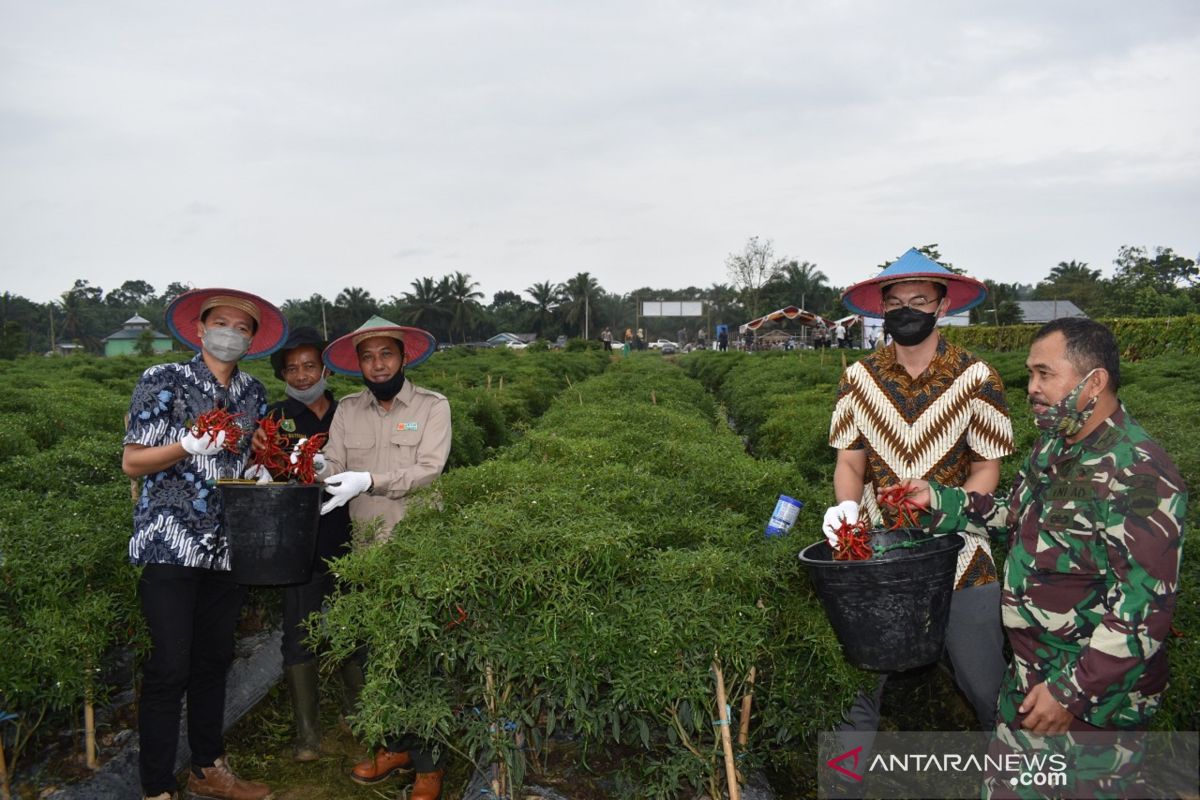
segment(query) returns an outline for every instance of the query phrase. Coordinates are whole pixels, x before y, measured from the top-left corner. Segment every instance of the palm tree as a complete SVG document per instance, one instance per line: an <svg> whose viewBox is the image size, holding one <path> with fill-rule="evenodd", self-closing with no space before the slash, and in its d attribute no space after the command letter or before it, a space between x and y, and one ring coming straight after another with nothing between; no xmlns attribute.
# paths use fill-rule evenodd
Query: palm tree
<svg viewBox="0 0 1200 800"><path fill-rule="evenodd" d="M1034 290L1033 297L1040 300L1070 300L1085 311L1091 310L1100 299L1104 290L1101 281L1101 271L1090 269L1086 262L1061 262L1051 270L1046 280L1040 282Z"/></svg>
<svg viewBox="0 0 1200 800"><path fill-rule="evenodd" d="M424 277L411 282L412 291L403 294L399 304L400 308L398 316L401 322L433 331L438 331L446 317L446 310L442 284L434 281L433 277Z"/></svg>
<svg viewBox="0 0 1200 800"><path fill-rule="evenodd" d="M334 300L335 307L331 315L336 321L332 326L337 334L344 333L360 325L372 316L378 314L378 304L367 290L357 287L349 287L340 292Z"/></svg>
<svg viewBox="0 0 1200 800"><path fill-rule="evenodd" d="M823 304L832 291L827 284L827 276L817 268L815 264L805 261L801 262L791 261L784 266L778 277L766 287L766 292L776 305L798 304L806 309L823 310Z"/></svg>
<svg viewBox="0 0 1200 800"><path fill-rule="evenodd" d="M524 290L531 298L535 306L533 328L540 337L546 328L553 320L555 311L561 299L559 290L553 283L547 282L536 283Z"/></svg>
<svg viewBox="0 0 1200 800"><path fill-rule="evenodd" d="M83 344L94 351L99 349L99 338L94 335L99 316L98 312L103 309L101 288L91 286L87 280L77 279L71 289L61 295L61 301L57 304L63 315L63 322L57 338L64 342L75 342Z"/></svg>
<svg viewBox="0 0 1200 800"><path fill-rule="evenodd" d="M280 308L287 318L291 327L296 328L304 326L309 326L322 331L327 337L327 331L322 330L329 325L324 313L330 304L322 295L316 293L305 299L287 299Z"/></svg>
<svg viewBox="0 0 1200 800"><path fill-rule="evenodd" d="M451 276L445 276L440 283L443 293L443 301L448 313L451 338L456 330L462 336L462 340L466 342L468 329L477 321L483 309L479 301L485 296L478 289L478 283L472 280L469 275L457 271Z"/></svg>
<svg viewBox="0 0 1200 800"><path fill-rule="evenodd" d="M1079 262L1072 260L1068 262L1060 262L1056 267L1052 269L1047 279L1049 283L1083 281L1094 281L1099 279L1101 274L1100 270L1094 270L1089 268L1086 262Z"/></svg>
<svg viewBox="0 0 1200 800"><path fill-rule="evenodd" d="M578 323L581 338L586 338L588 332L585 328L590 307L595 301L600 289L598 282L587 272L581 272L560 286L560 292L564 300L562 307L566 323Z"/></svg>

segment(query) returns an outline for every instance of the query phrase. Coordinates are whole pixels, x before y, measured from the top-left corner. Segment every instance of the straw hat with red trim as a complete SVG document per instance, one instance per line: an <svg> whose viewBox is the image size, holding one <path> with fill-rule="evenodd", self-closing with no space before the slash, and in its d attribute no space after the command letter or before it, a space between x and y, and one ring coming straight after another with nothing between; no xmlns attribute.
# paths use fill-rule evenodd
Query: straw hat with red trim
<svg viewBox="0 0 1200 800"><path fill-rule="evenodd" d="M384 336L396 339L403 344L406 368L416 366L431 356L436 348L436 338L430 333L420 328L398 325L378 316L374 316L357 329L333 341L324 351L323 356L326 366L339 374L356 376L361 374L356 346L361 342L372 337Z"/></svg>
<svg viewBox="0 0 1200 800"><path fill-rule="evenodd" d="M987 293L986 286L978 280L954 273L912 248L874 277L851 286L843 292L842 300L846 307L855 313L871 317L884 317L883 292L889 285L909 281L930 281L945 286L949 305L946 314L951 315L973 308L983 302Z"/></svg>
<svg viewBox="0 0 1200 800"><path fill-rule="evenodd" d="M198 324L202 313L218 306L227 306L239 309L250 315L257 322L257 329L252 338L250 348L244 359L252 359L266 357L282 346L288 335L288 324L282 312L275 306L257 295L237 290L221 288L191 290L180 295L170 304L165 313L166 323L172 334L185 345L197 352L201 351L201 340L198 334Z"/></svg>

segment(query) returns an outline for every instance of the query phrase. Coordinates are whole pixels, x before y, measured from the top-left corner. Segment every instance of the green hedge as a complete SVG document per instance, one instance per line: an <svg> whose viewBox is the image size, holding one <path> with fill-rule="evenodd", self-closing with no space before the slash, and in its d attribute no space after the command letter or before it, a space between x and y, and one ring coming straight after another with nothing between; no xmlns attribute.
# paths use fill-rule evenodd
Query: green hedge
<svg viewBox="0 0 1200 800"><path fill-rule="evenodd" d="M695 796L720 774L711 661L719 651L735 712L751 665L759 668L750 761L764 757L769 748L829 728L867 675L847 666L795 555L816 537L813 510L805 510L794 535L768 541L762 531L778 494L805 495L808 491L785 464L751 458L719 417L704 387L659 358L631 358L565 392L523 440L492 461L446 475L434 488L441 507L419 510L398 526L392 542L347 556L336 565L343 587L322 625L343 657L364 642L370 654L368 686L354 727L375 742L394 729L415 731L466 751L474 761L502 756L518 776L526 765L516 734L536 753L560 726L580 737L583 752L618 744L636 748L618 779L623 795L641 797ZM468 621L454 625L461 607Z"/></svg>
<svg viewBox="0 0 1200 800"><path fill-rule="evenodd" d="M1125 360L1136 361L1161 355L1177 355L1200 356L1200 314L1175 317L1149 318L1115 318L1098 320L1113 330ZM972 350L1007 351L1027 351L1034 335L1041 326L1036 324L953 327L942 328L948 339Z"/></svg>

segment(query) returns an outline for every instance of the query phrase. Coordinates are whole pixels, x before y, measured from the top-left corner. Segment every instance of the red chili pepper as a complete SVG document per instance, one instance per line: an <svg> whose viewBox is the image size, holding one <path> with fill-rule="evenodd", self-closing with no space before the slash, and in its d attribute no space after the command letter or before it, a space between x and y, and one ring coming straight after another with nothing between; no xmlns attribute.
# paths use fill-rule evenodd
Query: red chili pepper
<svg viewBox="0 0 1200 800"><path fill-rule="evenodd" d="M457 618L451 621L446 625L446 629L449 630L467 621L468 615L461 605L456 604L455 607L458 613Z"/></svg>
<svg viewBox="0 0 1200 800"><path fill-rule="evenodd" d="M316 479L316 472L313 464L314 458L326 442L327 434L319 433L307 438L299 447L295 453L297 460L293 463L289 462L289 473L302 483L311 485Z"/></svg>
<svg viewBox="0 0 1200 800"><path fill-rule="evenodd" d="M252 462L266 468L271 474L273 478L279 478L285 476L291 466L288 457L288 453L286 448L288 440L286 436L280 433L280 421L272 416L267 416L260 420L259 425L266 437L266 443L262 449L255 450L252 454Z"/></svg>
<svg viewBox="0 0 1200 800"><path fill-rule="evenodd" d="M833 552L833 558L840 561L855 560L866 560L871 558L873 552L870 543L870 524L868 520L862 519L852 525L843 519L837 532L838 540L838 545Z"/></svg>
<svg viewBox="0 0 1200 800"><path fill-rule="evenodd" d="M922 510L911 498L912 491L906 483L885 488L880 494L880 503L891 510L895 520L889 529L893 530L908 527L919 527L919 516Z"/></svg>
<svg viewBox="0 0 1200 800"><path fill-rule="evenodd" d="M210 443L215 441L218 435L222 430L226 433L223 449L235 454L240 452L240 441L244 433L237 420L241 413L232 414L223 408L215 408L200 415L196 420L193 426L198 436L208 435Z"/></svg>

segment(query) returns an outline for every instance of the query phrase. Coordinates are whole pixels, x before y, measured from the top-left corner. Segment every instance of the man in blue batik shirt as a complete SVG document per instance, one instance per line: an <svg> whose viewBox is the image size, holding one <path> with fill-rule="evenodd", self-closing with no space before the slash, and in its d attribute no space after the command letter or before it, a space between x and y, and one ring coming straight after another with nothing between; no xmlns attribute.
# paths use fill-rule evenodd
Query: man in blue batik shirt
<svg viewBox="0 0 1200 800"><path fill-rule="evenodd" d="M145 797L170 800L177 786L174 774L182 696L188 694L188 737L193 756L187 787L193 795L218 800L262 800L271 794L267 785L241 780L231 771L224 756L223 725L226 671L232 659L234 634L246 589L231 581L228 546L221 527L222 500L216 480L244 476L252 434L266 409L266 394L261 382L237 368L241 358L266 356L284 342L288 325L279 310L259 297L230 289L187 291L167 309L167 323L174 335L199 353L189 362L160 364L145 371L133 392L121 466L128 476L145 479L134 513L134 530L129 547L130 562L143 568L139 583L140 602L150 633L152 649L144 668L139 704L140 776ZM226 434L204 435L192 427L200 415L219 407L236 415L241 432L236 453L226 447Z"/></svg>

